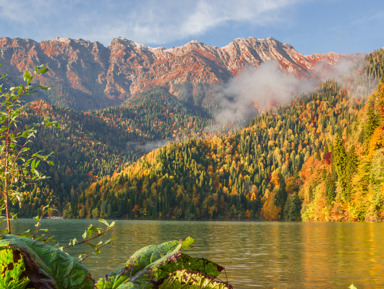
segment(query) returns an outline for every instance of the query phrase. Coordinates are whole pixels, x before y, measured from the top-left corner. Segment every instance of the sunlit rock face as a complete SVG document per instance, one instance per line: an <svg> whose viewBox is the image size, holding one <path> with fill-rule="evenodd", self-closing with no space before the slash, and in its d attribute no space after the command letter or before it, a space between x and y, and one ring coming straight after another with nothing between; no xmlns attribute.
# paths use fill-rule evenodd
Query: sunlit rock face
<svg viewBox="0 0 384 289"><path fill-rule="evenodd" d="M247 67L256 67L265 62L275 60L283 71L307 78L316 78L315 65L319 63L326 67L334 64L347 57L336 53L318 54L306 56L298 52L290 45L282 43L272 38L260 39L251 37L247 39L236 39L226 46L221 48L207 45L197 41L192 41L182 46L167 49L163 48L153 48L122 38L114 38L108 48L98 42L92 42L79 39L60 38L39 42L28 39L10 38L0 38L0 73L6 72L11 80L15 82L19 81L24 70L28 69L32 70L37 65L44 64L50 69L48 73L40 77L41 82L57 88L55 92L54 102L59 103L69 97L73 100L67 105L80 110L96 109L119 104L130 97L157 86L165 87L173 94L178 95L180 86L184 83L188 83L194 87L198 84L217 84L226 82Z"/></svg>

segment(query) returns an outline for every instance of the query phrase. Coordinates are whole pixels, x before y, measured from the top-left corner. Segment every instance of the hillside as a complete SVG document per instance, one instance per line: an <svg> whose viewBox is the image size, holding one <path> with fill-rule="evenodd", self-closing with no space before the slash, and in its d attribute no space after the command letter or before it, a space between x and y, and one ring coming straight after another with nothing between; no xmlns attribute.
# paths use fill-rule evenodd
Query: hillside
<svg viewBox="0 0 384 289"><path fill-rule="evenodd" d="M172 140L207 135L204 131L205 126L209 123L209 119L203 111L195 111L187 108L175 97L159 88L142 94L127 107L117 107L94 112L77 112L70 109L48 104L43 101L34 101L27 104L24 108L21 117L22 125L29 125L35 122L41 122L44 117L48 116L60 124L61 130L46 128L39 131L38 136L31 146L33 151L41 151L47 154L54 151L52 158L55 164L54 166L43 166L43 170L50 178L43 183L39 188L33 188L26 211L22 210L20 213L26 215L34 214L41 205L50 202L59 208L65 207L68 202L75 201L77 195L85 189L97 178L119 171L120 167L138 159L142 155Z"/></svg>
<svg viewBox="0 0 384 289"><path fill-rule="evenodd" d="M380 49L373 52L366 57L367 62L366 71L367 75L379 80L384 76L384 49Z"/></svg>
<svg viewBox="0 0 384 289"><path fill-rule="evenodd" d="M366 71L370 75L377 79L381 79L376 91L369 97L363 109L359 112L358 116L348 129L341 132L332 143L332 151L329 156L331 161L323 162L313 160L308 160L302 171L303 184L299 194L303 201L302 218L307 221L384 221L384 105L384 90L383 49L374 52L367 57L368 63Z"/></svg>
<svg viewBox="0 0 384 289"><path fill-rule="evenodd" d="M380 81L377 89L369 98L365 106L349 129L340 133L332 144L331 162L322 162L314 160L308 160L304 165L305 169L301 172L303 183L299 194L303 200L303 208L302 212L304 220L327 221L384 221L384 148L384 82Z"/></svg>
<svg viewBox="0 0 384 289"><path fill-rule="evenodd" d="M272 60L276 60L283 71L302 77L317 78L316 64L321 64L322 68L326 69L349 57L334 53L322 54L317 54L306 56L296 51L292 46L280 42L272 38L260 39L251 37L247 39L236 39L226 46L221 48L209 46L199 42L193 41L182 46L168 49L148 47L123 38L113 39L110 45L106 47L97 42L59 38L52 40L37 42L30 39L8 38L0 38L0 55L1 71L7 72L11 84L20 82L22 73L26 69L34 69L35 66L43 64L49 68L49 72L38 80L42 83L53 87L44 98L48 103L83 111L87 111L119 105L128 99L143 92L160 86L173 95L179 96L187 91L190 95L196 93L201 85L213 85L225 83L247 67L257 67L262 63Z"/></svg>
<svg viewBox="0 0 384 289"><path fill-rule="evenodd" d="M350 125L362 104L360 100L349 98L346 91L333 82L324 83L315 93L301 97L289 105L281 107L257 117L250 126L231 136L219 136L208 139L191 139L182 143L173 143L150 153L119 173L95 182L80 196L77 207L78 217L146 218L157 219L165 218L178 219L206 219L259 218L274 220L284 217L288 219L300 219L300 203L297 193L301 184L300 172L304 163L311 158L322 160L324 156L321 152L322 148L329 146L333 137Z"/></svg>
<svg viewBox="0 0 384 289"><path fill-rule="evenodd" d="M24 110L24 123L32 122L48 114L62 125L62 131L42 130L34 144L33 150L55 151L55 166L46 169L51 178L39 188L32 189L21 210L20 215L33 215L41 206L49 202L58 208L58 214L73 217L203 219L263 218L273 220L283 218L292 220L301 219L301 203L305 209L313 200L315 184L309 184L307 177L313 173L309 169L320 163L332 164L332 151L337 134L344 138L350 135L356 115L363 119L361 109L365 100L349 96L354 79L344 83L348 88L342 88L334 82L326 82L314 92L293 100L290 104L276 108L256 117L245 129L231 135L214 136L205 129L213 123L212 111L197 99L174 96L161 87L142 93L138 96L130 98L126 105L92 112L79 112L41 102L33 102ZM381 52L375 52L367 57L366 72L380 71L381 62L371 56ZM144 154L171 141L168 145L153 152L133 163ZM336 178L330 184L336 189ZM352 140L359 139L360 135L353 135ZM203 94L208 95L202 87Z"/></svg>

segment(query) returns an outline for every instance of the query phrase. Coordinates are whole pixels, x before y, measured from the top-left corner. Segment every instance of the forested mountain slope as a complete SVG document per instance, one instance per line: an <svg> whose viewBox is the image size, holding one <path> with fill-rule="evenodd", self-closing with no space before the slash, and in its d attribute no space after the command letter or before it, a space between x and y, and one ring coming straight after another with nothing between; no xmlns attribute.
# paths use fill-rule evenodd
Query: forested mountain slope
<svg viewBox="0 0 384 289"><path fill-rule="evenodd" d="M332 144L331 162L319 161L313 159L307 160L301 173L302 178L304 182L299 194L303 200L303 220L336 221L384 221L384 82L380 81L377 89L369 98L364 108L349 129L341 132Z"/></svg>
<svg viewBox="0 0 384 289"><path fill-rule="evenodd" d="M34 215L41 205L50 203L58 207L58 214L70 217L140 218L217 219L250 218L304 220L344 220L381 219L377 212L370 218L362 208L359 213L354 215L344 207L352 206L349 197L353 195L352 184L357 188L356 173L373 135L378 139L381 116L377 96L369 98L370 108L361 109L366 100L349 96L349 87L343 88L333 82L326 82L313 93L298 98L288 105L277 108L255 118L247 128L229 136L209 136L204 128L212 122L212 111L203 108L199 100L173 96L159 87L130 100L127 105L88 113L80 113L41 102L30 103L24 114L26 124L48 115L62 125L62 131L46 130L40 132L34 144L34 150L55 151L55 166L47 168L50 179L40 187L27 192L21 215ZM378 50L367 56L366 74L377 78L382 77L382 51ZM352 167L350 171L335 168L335 162L340 165L337 150L342 155L346 154L353 157L340 167ZM149 151L170 141L189 139L183 142L174 142L152 152L131 165L127 165ZM327 215L318 213L315 208L322 208L329 211ZM369 180L365 187L368 191L372 187ZM365 123L371 123L371 127L365 128ZM358 116L360 123L354 119Z"/></svg>
<svg viewBox="0 0 384 289"><path fill-rule="evenodd" d="M204 111L188 109L174 96L173 96L159 88L147 92L131 102L131 105L92 112L77 112L73 110L52 105L42 101L29 102L25 107L22 114L22 125L29 125L34 122L41 122L44 117L48 116L60 124L61 130L45 128L38 132L38 136L32 144L32 150L47 153L54 151L54 155L50 158L55 162L54 166L43 165L42 169L50 178L41 184L39 188L34 188L31 194L27 194L25 210L21 210L20 215L26 215L35 214L39 207L49 202L61 210L71 201L75 203L77 195L99 177L112 174L119 171L120 167L138 159L139 157L155 148L172 140L205 135L204 128L209 122L209 117Z"/></svg>
<svg viewBox="0 0 384 289"><path fill-rule="evenodd" d="M384 221L384 111L383 48L368 55L367 73L381 80L376 91L368 98L367 103L347 130L343 130L332 143L331 162L308 159L301 173L303 183L299 194L303 202L303 220L332 221Z"/></svg>
<svg viewBox="0 0 384 289"><path fill-rule="evenodd" d="M300 219L300 200L297 196L301 183L300 172L304 163L311 158L323 160L324 156L322 149L329 146L332 139L350 125L362 104L361 100L349 98L346 91L333 82L326 82L315 92L297 99L292 103L257 117L250 126L231 136L219 136L209 139L193 139L180 143L173 143L150 153L120 173L95 182L78 198L78 217L150 218L205 219L260 218L274 220L284 217L288 219Z"/></svg>
<svg viewBox="0 0 384 289"><path fill-rule="evenodd" d="M369 54L366 58L367 61L366 70L367 75L379 80L383 77L384 73L384 49L379 49Z"/></svg>
<svg viewBox="0 0 384 289"><path fill-rule="evenodd" d="M210 122L211 116L206 110L196 106L192 106L188 103L186 103L165 91L164 89L158 87L152 90L144 92L139 96L132 99L124 106L110 108L94 112L94 114L105 120L107 122L120 127L128 132L137 134L137 138L130 141L133 142L144 143L150 141L154 141L182 139L193 137L199 137L204 133L204 129Z"/></svg>

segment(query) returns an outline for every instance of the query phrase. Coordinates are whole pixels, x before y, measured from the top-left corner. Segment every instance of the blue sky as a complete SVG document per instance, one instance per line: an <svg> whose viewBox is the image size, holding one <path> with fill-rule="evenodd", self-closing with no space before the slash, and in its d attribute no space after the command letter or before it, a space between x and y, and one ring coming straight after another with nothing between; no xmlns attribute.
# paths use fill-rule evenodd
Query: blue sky
<svg viewBox="0 0 384 289"><path fill-rule="evenodd" d="M384 0L378 0L174 0L0 0L0 37L12 37L29 38L39 41L53 39L57 37L81 38L87 40L98 41L108 46L113 38L120 36L153 47L169 47L182 45L192 40L197 40L209 45L223 47L236 38L247 38L251 36L259 38L273 37L279 41L291 44L295 49L304 54L323 53L334 51L339 53L370 52L384 46Z"/></svg>

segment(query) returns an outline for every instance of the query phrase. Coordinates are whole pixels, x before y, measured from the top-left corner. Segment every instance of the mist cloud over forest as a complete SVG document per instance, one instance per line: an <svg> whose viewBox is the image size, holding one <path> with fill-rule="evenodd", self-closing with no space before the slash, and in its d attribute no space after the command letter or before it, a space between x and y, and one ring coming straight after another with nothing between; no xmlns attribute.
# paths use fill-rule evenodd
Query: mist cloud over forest
<svg viewBox="0 0 384 289"><path fill-rule="evenodd" d="M281 70L277 61L273 61L262 63L258 68L249 67L222 87L215 97L220 99L222 106L220 110L215 113L215 125L209 128L212 130L224 126L237 126L237 128L241 128L250 120L267 109L280 105L287 104L295 98L311 92L322 82L329 80L335 81L342 86L348 86L349 93L353 97L361 97L370 95L375 87L374 81L360 72L364 62L364 55L359 55L350 60L344 59L337 64L331 66L323 62L318 63L313 69L314 74L317 78L299 78L292 74L286 73Z"/></svg>

